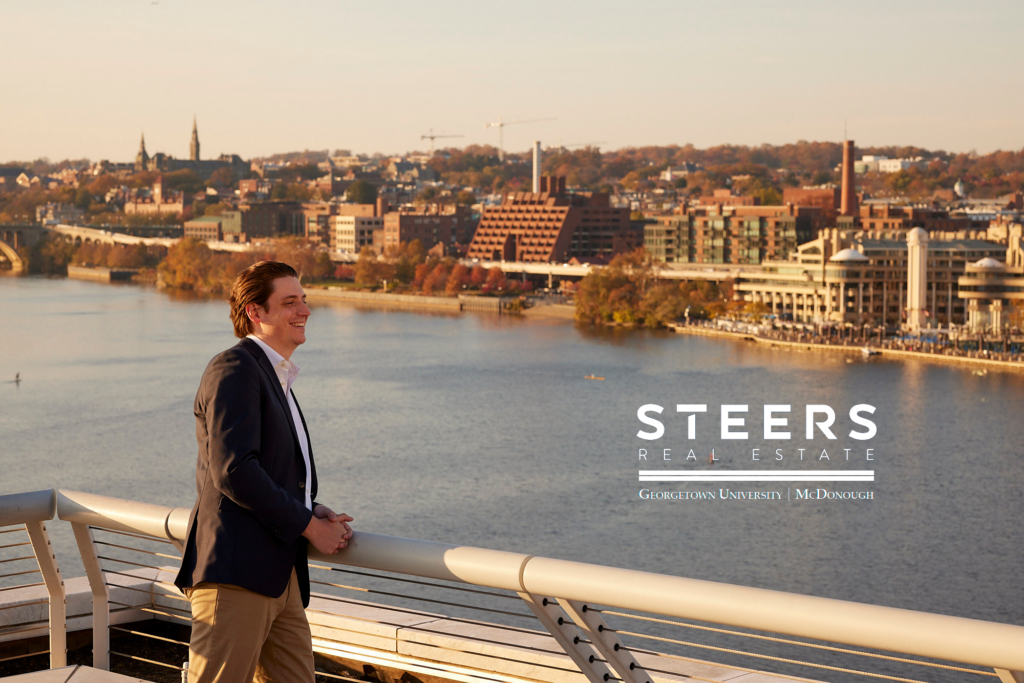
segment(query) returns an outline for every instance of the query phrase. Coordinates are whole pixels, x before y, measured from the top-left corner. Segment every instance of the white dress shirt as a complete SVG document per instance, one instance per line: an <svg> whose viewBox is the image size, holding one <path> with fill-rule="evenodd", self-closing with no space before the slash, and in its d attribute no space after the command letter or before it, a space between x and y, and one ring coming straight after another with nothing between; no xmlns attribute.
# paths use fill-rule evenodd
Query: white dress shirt
<svg viewBox="0 0 1024 683"><path fill-rule="evenodd" d="M300 369L295 363L284 357L263 341L251 333L248 338L256 342L265 353L274 369L286 396L298 437L301 451L305 465L306 476L304 489L305 493L305 506L312 511L311 492L311 471L308 440L299 411L292 395L291 387L299 373Z"/></svg>

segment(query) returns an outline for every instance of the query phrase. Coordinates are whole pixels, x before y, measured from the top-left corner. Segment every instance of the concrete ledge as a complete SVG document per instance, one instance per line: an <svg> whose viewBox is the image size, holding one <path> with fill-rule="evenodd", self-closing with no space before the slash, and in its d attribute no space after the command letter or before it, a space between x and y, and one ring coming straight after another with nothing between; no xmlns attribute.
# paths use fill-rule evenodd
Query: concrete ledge
<svg viewBox="0 0 1024 683"><path fill-rule="evenodd" d="M84 666L71 666L58 669L47 670L4 678L5 683L141 683L147 683L142 679L133 678Z"/></svg>
<svg viewBox="0 0 1024 683"><path fill-rule="evenodd" d="M491 624L452 619L448 616L313 593L307 613L316 651L358 671L369 668L386 670L397 681L407 672L427 683L458 681L462 683L522 683L587 683L586 679L549 633L524 629L511 629ZM111 603L110 625L154 619L183 624L190 620L190 606L172 582L177 568L138 568L118 574L107 573ZM637 654L640 664L666 672L652 677L655 683L679 683L697 677L731 683L783 683L785 679L769 674L697 660ZM0 593L1 606L11 608L0 611L0 643L48 635L45 587L36 586ZM92 629L92 595L85 576L66 580L68 632ZM122 682L135 680L82 667L61 669L63 678L47 678L55 673L49 671L4 679L35 683ZM3 635L4 625L30 622L40 620L43 625L21 633Z"/></svg>

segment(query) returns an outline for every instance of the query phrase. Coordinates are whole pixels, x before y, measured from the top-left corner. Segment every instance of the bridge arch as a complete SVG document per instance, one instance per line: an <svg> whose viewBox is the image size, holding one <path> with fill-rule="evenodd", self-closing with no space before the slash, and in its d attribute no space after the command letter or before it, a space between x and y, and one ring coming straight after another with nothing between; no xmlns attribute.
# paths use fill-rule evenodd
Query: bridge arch
<svg viewBox="0 0 1024 683"><path fill-rule="evenodd" d="M0 251L11 261L14 272L22 272L25 268L25 263L14 248L4 240L0 240Z"/></svg>

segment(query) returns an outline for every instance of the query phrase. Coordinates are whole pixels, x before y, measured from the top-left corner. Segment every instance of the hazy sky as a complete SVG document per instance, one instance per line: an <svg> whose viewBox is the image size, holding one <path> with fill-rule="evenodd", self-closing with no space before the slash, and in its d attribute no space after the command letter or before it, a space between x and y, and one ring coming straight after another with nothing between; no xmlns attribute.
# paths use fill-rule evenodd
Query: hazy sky
<svg viewBox="0 0 1024 683"><path fill-rule="evenodd" d="M525 150L535 138L548 144L600 142L604 149L653 144L751 144L842 139L844 122L857 144L908 144L958 151L1024 148L1024 1L836 2L831 1L575 2L262 2L228 3L139 0L103 2L5 2L0 5L0 160L51 158L133 159L144 130L148 151L187 156L193 114L197 115L204 159L226 151L248 157L307 148L392 153L427 148L420 135L429 131L464 134L448 144L497 143L497 131L483 128L486 121L558 117L555 121L506 127L506 149Z"/></svg>

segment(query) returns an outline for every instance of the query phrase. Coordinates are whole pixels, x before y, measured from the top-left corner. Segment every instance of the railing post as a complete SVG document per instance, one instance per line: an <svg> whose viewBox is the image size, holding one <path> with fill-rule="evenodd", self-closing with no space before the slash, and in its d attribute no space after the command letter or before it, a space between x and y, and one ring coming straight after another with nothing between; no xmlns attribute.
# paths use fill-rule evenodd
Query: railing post
<svg viewBox="0 0 1024 683"><path fill-rule="evenodd" d="M65 588L56 559L45 525L42 521L32 521L25 524L40 571L43 577L49 600L49 634L50 668L55 669L67 666L67 646L66 597Z"/></svg>
<svg viewBox="0 0 1024 683"><path fill-rule="evenodd" d="M87 525L79 523L71 523L93 597L93 667L102 670L109 670L109 591L96 553L92 531Z"/></svg>
<svg viewBox="0 0 1024 683"><path fill-rule="evenodd" d="M633 656L623 645L614 632L610 630L597 612L588 608L588 605L578 601L559 599L561 605L599 652L625 683L653 683L652 677L644 670Z"/></svg>
<svg viewBox="0 0 1024 683"><path fill-rule="evenodd" d="M1011 671L1004 669L995 668L994 670L1000 679L1001 683L1024 683L1024 672L1015 671Z"/></svg>
<svg viewBox="0 0 1024 683"><path fill-rule="evenodd" d="M599 652L582 638L576 628L555 599L543 597L526 592L518 592L520 596L543 625L591 683L607 683L613 676L611 669L601 660Z"/></svg>

